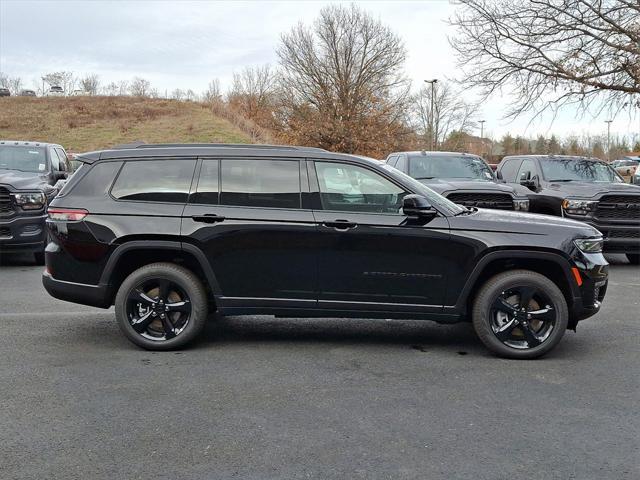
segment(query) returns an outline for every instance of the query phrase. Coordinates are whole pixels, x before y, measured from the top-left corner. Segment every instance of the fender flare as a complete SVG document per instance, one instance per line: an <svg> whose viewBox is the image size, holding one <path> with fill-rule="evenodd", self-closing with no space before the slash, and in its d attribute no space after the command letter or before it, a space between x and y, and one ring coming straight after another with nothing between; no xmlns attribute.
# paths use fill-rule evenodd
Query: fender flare
<svg viewBox="0 0 640 480"><path fill-rule="evenodd" d="M523 259L544 260L553 262L561 268L571 291L571 296L574 301L581 298L580 292L575 283L571 270L571 265L568 259L560 254L556 253L540 251L520 250L501 250L487 253L478 261L470 274L459 295L455 306L445 308L451 308L459 312L465 311L469 296L472 290L476 285L477 280L488 264L495 260L510 259Z"/></svg>
<svg viewBox="0 0 640 480"><path fill-rule="evenodd" d="M133 250L162 249L188 253L194 256L205 274L208 283L213 293L216 298L221 295L220 287L214 272L204 253L199 248L194 245L178 241L158 240L135 240L120 244L113 252L110 256L106 264L100 279L100 284L109 285L114 270L123 254Z"/></svg>

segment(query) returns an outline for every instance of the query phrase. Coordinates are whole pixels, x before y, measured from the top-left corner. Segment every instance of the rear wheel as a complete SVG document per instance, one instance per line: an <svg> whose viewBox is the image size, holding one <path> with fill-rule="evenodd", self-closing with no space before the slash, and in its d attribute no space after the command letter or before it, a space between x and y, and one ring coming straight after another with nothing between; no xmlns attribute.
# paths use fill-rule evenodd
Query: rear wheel
<svg viewBox="0 0 640 480"><path fill-rule="evenodd" d="M500 356L517 359L528 359L540 357L556 346L566 331L568 320L568 310L565 298L559 288L548 278L538 273L526 270L513 270L494 276L483 285L474 301L472 319L475 330L481 341L493 352Z"/></svg>
<svg viewBox="0 0 640 480"><path fill-rule="evenodd" d="M626 254L626 256L630 264L636 265L640 265L640 254Z"/></svg>
<svg viewBox="0 0 640 480"><path fill-rule="evenodd" d="M115 302L116 318L119 326L128 339L137 345L150 350L168 350L182 347L195 339L202 331L206 322L208 305L206 291L197 276L186 268L170 263L155 263L143 267L135 271L126 278L118 290Z"/></svg>

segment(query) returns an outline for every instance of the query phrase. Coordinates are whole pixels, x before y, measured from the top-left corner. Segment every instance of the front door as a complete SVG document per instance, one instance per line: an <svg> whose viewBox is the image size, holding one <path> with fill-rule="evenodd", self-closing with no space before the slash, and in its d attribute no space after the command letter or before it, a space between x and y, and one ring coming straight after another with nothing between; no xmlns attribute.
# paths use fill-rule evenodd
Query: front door
<svg viewBox="0 0 640 480"><path fill-rule="evenodd" d="M184 238L197 243L205 252L218 282L221 307L248 306L264 307L301 306L312 306L316 305L317 289L316 260L313 250L309 248L317 232L312 211L301 209L301 187L300 160L294 159L229 158L225 159L202 159L198 181L183 215L182 234Z"/></svg>
<svg viewBox="0 0 640 480"><path fill-rule="evenodd" d="M440 308L443 304L448 266L451 259L449 240L449 224L445 217L437 216L424 225L412 224L402 212L402 199L408 193L391 180L372 169L353 164L315 161L315 170L310 163L312 188L318 188L321 208L313 211L319 230L319 300L322 307L336 309L345 309L409 311Z"/></svg>

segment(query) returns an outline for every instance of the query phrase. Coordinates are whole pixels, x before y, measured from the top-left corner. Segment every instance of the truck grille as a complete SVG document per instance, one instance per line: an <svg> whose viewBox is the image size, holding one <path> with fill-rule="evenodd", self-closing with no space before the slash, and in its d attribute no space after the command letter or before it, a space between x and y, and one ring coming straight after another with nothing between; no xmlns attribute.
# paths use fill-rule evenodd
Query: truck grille
<svg viewBox="0 0 640 480"><path fill-rule="evenodd" d="M13 215L15 212L12 200L10 194L9 190L3 187L0 187L0 217L5 217Z"/></svg>
<svg viewBox="0 0 640 480"><path fill-rule="evenodd" d="M512 198L509 194L495 193L485 193L463 192L454 192L446 196L447 198L455 203L470 207L491 208L496 209L513 210L514 207Z"/></svg>
<svg viewBox="0 0 640 480"><path fill-rule="evenodd" d="M640 239L640 230L610 230L608 234L608 238L627 238Z"/></svg>
<svg viewBox="0 0 640 480"><path fill-rule="evenodd" d="M596 212L596 217L602 219L625 220L631 220L640 221L640 195L609 195L603 197L598 204Z"/></svg>

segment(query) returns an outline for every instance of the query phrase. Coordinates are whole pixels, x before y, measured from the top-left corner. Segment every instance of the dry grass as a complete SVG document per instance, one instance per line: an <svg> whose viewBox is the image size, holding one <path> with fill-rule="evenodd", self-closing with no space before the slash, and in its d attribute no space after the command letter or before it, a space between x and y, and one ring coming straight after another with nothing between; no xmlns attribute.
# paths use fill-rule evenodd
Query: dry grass
<svg viewBox="0 0 640 480"><path fill-rule="evenodd" d="M181 102L173 100L123 97L73 97L51 98L3 97L0 101L0 139L29 140L59 143L72 153L106 148L116 145L140 140L150 143L185 142L249 143L255 140L254 135L245 133L242 128L225 118L212 112L210 106L192 102Z"/></svg>

